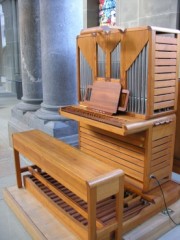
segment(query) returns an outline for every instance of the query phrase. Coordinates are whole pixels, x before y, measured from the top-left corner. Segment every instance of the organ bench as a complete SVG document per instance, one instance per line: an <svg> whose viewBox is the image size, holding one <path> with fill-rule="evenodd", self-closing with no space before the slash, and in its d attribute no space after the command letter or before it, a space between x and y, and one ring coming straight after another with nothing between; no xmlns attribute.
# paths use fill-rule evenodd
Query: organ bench
<svg viewBox="0 0 180 240"><path fill-rule="evenodd" d="M110 239L111 232L115 231L115 235L117 240L121 239L122 233L122 219L124 186L123 185L123 171L110 166L86 154L81 151L62 142L38 130L34 130L25 132L13 134L13 141L15 161L18 188L23 187L21 173L28 171L32 174L24 177L24 186L28 189L40 200L44 195L43 203L47 206L54 212L56 216L62 219L68 225L83 239ZM20 153L35 165L24 168L20 166ZM106 220L101 217L103 211L105 211ZM108 217L109 209L110 212Z"/></svg>

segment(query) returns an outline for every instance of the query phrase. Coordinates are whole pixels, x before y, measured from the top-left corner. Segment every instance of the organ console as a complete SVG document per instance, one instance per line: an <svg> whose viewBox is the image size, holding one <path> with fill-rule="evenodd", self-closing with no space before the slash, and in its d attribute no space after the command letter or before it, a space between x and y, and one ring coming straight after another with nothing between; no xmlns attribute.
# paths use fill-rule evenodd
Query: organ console
<svg viewBox="0 0 180 240"><path fill-rule="evenodd" d="M80 35L77 38L77 69L79 105L61 108L60 113L65 116L79 121L79 147L85 152L124 170L127 178L127 182L130 182L146 192L155 187L156 183L149 179L150 175L155 174L161 182L169 181L171 177L174 149L176 118L175 114L177 107L178 83L179 51L179 31L177 30L146 26L148 27L130 28L123 31L117 28L93 28L82 30ZM112 110L109 112L110 105ZM96 89L98 84L99 90Z"/></svg>
<svg viewBox="0 0 180 240"><path fill-rule="evenodd" d="M130 189L140 195L149 198L155 203L145 218L148 219L150 215L157 213L161 208L156 201L158 189L157 181L153 180L150 176L155 176L162 185L165 193L168 204L173 202L180 198L180 187L171 180L173 162L175 135L178 88L179 56L180 56L180 31L171 29L146 26L147 27L130 28L123 31L117 28L113 28L107 27L103 28L99 27L82 30L80 34L77 38L77 77L78 95L79 105L63 107L59 110L60 114L79 122L79 148L84 152L100 160L124 171L125 175L125 190ZM175 184L173 194L168 194L171 184ZM96 91L96 85L99 85L100 90ZM112 86L106 84L110 82ZM142 220L142 215L138 218Z"/></svg>

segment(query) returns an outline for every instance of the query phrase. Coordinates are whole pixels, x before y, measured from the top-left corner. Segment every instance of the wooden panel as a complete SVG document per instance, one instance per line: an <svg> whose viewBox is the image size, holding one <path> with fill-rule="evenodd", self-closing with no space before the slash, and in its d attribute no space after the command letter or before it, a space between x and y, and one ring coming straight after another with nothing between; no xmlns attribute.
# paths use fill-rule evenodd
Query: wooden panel
<svg viewBox="0 0 180 240"><path fill-rule="evenodd" d="M154 95L159 95L163 94L174 93L175 91L175 87L167 87L165 88L158 88L154 90Z"/></svg>
<svg viewBox="0 0 180 240"><path fill-rule="evenodd" d="M164 52L156 51L155 54L155 58L166 58L164 59L172 58L176 59L177 57L177 52Z"/></svg>
<svg viewBox="0 0 180 240"><path fill-rule="evenodd" d="M166 67L162 66L164 67L158 67L160 66L157 67L156 65L155 69L155 73L169 73L176 72L176 66L164 66Z"/></svg>
<svg viewBox="0 0 180 240"><path fill-rule="evenodd" d="M108 157L117 162L126 161L131 164L131 163L136 165L139 166L141 167L137 169L142 169L140 168L144 166L144 162L134 157L132 156L134 155L128 155L112 149L108 146L104 146L102 142L102 144L98 144L95 142L91 140L86 139L81 136L80 139L81 142L79 143L83 146L88 145L92 147L94 147L94 151L103 151L103 154L106 154L106 152Z"/></svg>
<svg viewBox="0 0 180 240"><path fill-rule="evenodd" d="M163 80L161 81L155 81L155 83L154 87L157 88L174 86L175 88L176 84L176 80Z"/></svg>
<svg viewBox="0 0 180 240"><path fill-rule="evenodd" d="M173 80L171 79L176 79L176 73L169 73L167 74L155 74L155 80L163 80L167 79L168 81L168 79Z"/></svg>
<svg viewBox="0 0 180 240"><path fill-rule="evenodd" d="M166 154L168 155L165 155L161 157L155 159L151 161L151 167L155 166L164 162L169 162L171 157L170 154Z"/></svg>
<svg viewBox="0 0 180 240"><path fill-rule="evenodd" d="M140 153L144 152L145 135L145 131L138 133L129 135L124 137L124 136L119 135L112 132L103 130L95 127L89 126L91 125L83 124L81 121L80 126L82 127L81 131L86 132L89 134L90 134L89 130L95 137L97 133L98 134L102 135L103 138L107 140L106 137L107 136L111 137L109 139L112 143L117 144L120 146L127 146L126 143L130 144L129 145L129 149L130 149L134 150L134 146L136 146L136 150L135 151ZM120 141L117 141L118 140Z"/></svg>
<svg viewBox="0 0 180 240"><path fill-rule="evenodd" d="M165 162L161 162L161 163L156 165L151 168L151 171L154 172L158 171L159 170L164 168L169 167L170 170L170 168L171 167L169 162L167 161L163 161ZM169 170L169 175L170 173L170 172Z"/></svg>
<svg viewBox="0 0 180 240"><path fill-rule="evenodd" d="M118 168L122 169L125 173L126 174L132 177L133 175L133 178L138 180L142 182L143 180L143 174L139 172L135 171L135 170L121 164L121 166L119 163L112 161L111 160L111 165L117 168ZM85 147L81 147L81 150L87 154L91 155L91 156L95 157L103 162L108 163L109 165L110 161L110 160L101 155L96 152L94 152L94 148L90 148L92 147L86 145Z"/></svg>
<svg viewBox="0 0 180 240"><path fill-rule="evenodd" d="M180 77L178 80L178 89L177 96L178 94L177 110L177 116L176 127L175 144L175 148L174 155L175 159L178 159L175 162L176 168L174 169L178 169L175 171L178 171L180 174ZM179 162L179 168L178 166L177 162L178 164Z"/></svg>
<svg viewBox="0 0 180 240"><path fill-rule="evenodd" d="M154 154L161 151L165 150L170 146L170 142L166 142L168 143L165 143L161 145L157 146L152 149L152 154Z"/></svg>
<svg viewBox="0 0 180 240"><path fill-rule="evenodd" d="M171 173L172 169L173 153L173 138L175 129L174 122L171 122L171 123L154 127L153 129L152 136L152 157L150 165L150 173L154 175L158 178L160 182L164 182L169 180ZM151 183L150 185L152 188L155 183Z"/></svg>
<svg viewBox="0 0 180 240"><path fill-rule="evenodd" d="M177 45L162 44L156 44L155 46L155 50L160 51L172 51L176 52L177 50Z"/></svg>
<svg viewBox="0 0 180 240"><path fill-rule="evenodd" d="M161 138L156 140L152 142L152 148L156 147L163 144L170 142L171 138L171 136L166 136L168 137Z"/></svg>
<svg viewBox="0 0 180 240"><path fill-rule="evenodd" d="M166 149L163 151L155 153L152 155L152 161L156 159L169 154L170 153L170 149L168 149L170 148Z"/></svg>
<svg viewBox="0 0 180 240"><path fill-rule="evenodd" d="M128 31L128 29L127 29L124 35L123 41L122 44L122 50L125 56L126 61L124 61L124 70L127 71L131 65L135 60L141 51L147 43L149 39L149 32L147 29L142 31Z"/></svg>
<svg viewBox="0 0 180 240"><path fill-rule="evenodd" d="M95 39L91 36L87 36L89 37L85 37L87 38L85 39L81 37L77 38L77 42L80 49L80 50L92 69L94 69L94 58L96 50L96 46L94 40Z"/></svg>
<svg viewBox="0 0 180 240"><path fill-rule="evenodd" d="M104 140L104 137L100 135L96 135L96 137L94 137L90 134L86 134L81 131L80 134L81 139L86 139L96 143L98 149L99 144L100 144L113 150L118 152L118 156L122 156L121 155L125 157L132 156L133 154L133 161L135 161L137 159L140 165L141 166L144 159L144 155L143 153L141 154L137 152L136 151L136 147L132 148L134 150L129 149L129 146L124 144L125 146L125 148L121 146L118 145L118 143L113 144L112 142L111 144L111 139L107 138L107 136Z"/></svg>
<svg viewBox="0 0 180 240"><path fill-rule="evenodd" d="M167 178L168 181L169 179L169 177L171 173L170 165L167 166L159 170L153 172L151 173L157 177L157 178L161 180L161 179L166 178Z"/></svg>
<svg viewBox="0 0 180 240"><path fill-rule="evenodd" d="M154 101L155 103L164 101L173 100L175 99L175 93L171 93L173 94L168 94L164 95L154 96Z"/></svg>
<svg viewBox="0 0 180 240"><path fill-rule="evenodd" d="M160 65L165 66L176 66L177 62L176 59L157 59L159 58L155 59L155 66L159 66L157 65L162 66Z"/></svg>
<svg viewBox="0 0 180 240"><path fill-rule="evenodd" d="M97 42L103 50L105 52L109 52L109 53L113 51L121 40L122 36L122 33L121 32L117 30L117 32L109 32L111 33L107 35L106 32L102 33L96 35L96 40Z"/></svg>
<svg viewBox="0 0 180 240"><path fill-rule="evenodd" d="M124 170L126 174L131 176L134 178L142 181L142 178L144 170L144 150L134 145L133 144L132 139L130 143L131 144L121 141L125 139L129 137L126 137L118 139L112 137L112 135L108 136L108 134L104 130L102 133L96 132L98 129L87 126L83 124L80 128L80 146L81 150L97 158L98 159ZM142 133L138 138L142 138Z"/></svg>
<svg viewBox="0 0 180 240"><path fill-rule="evenodd" d="M127 137L122 138L118 139L112 137L114 136L108 136L104 131L104 134L99 133L94 131L90 131L90 130L83 127L80 128L80 133L83 137L83 134L86 134L86 137L91 138L97 139L95 141L102 141L105 146L111 146L111 148L117 149L122 152L126 153L128 152L129 154L133 153L135 157L141 160L143 160L142 155L144 155L144 149L137 146L136 147L136 142L134 143L132 138L130 143L125 141Z"/></svg>
<svg viewBox="0 0 180 240"><path fill-rule="evenodd" d="M171 123L162 125L154 127L153 130L152 141L159 140L161 138L163 138L167 136L168 137L174 135L175 128L174 123L174 122Z"/></svg>
<svg viewBox="0 0 180 240"><path fill-rule="evenodd" d="M85 140L83 138L81 142L80 141L80 146L84 147L82 148L87 148L93 150L91 151L95 151L98 154L110 160L109 164L110 163L112 162L110 161L113 161L119 164L119 168L121 168L121 166L125 166L129 168L133 169L138 172L142 173L144 168L132 163L131 162L126 160L126 159L119 158L118 156L112 155L113 154L109 153L109 149L106 149L106 153L105 150L105 146L103 149L103 146L97 146L100 148L95 148L96 144L87 144L87 141L83 141Z"/></svg>
<svg viewBox="0 0 180 240"><path fill-rule="evenodd" d="M166 108L170 107L174 107L175 102L173 99L172 101L168 101L157 103L154 104L154 110Z"/></svg>
<svg viewBox="0 0 180 240"><path fill-rule="evenodd" d="M177 43L177 39L172 37L168 37L156 35L156 43L171 44L176 45Z"/></svg>
<svg viewBox="0 0 180 240"><path fill-rule="evenodd" d="M147 58L148 63L147 80L147 95L145 91L145 98L147 98L147 101L145 101L145 105L146 105L145 109L146 115L150 118L149 116L153 115L153 110L154 98L153 100L154 92L154 76L155 74L154 69L155 51L155 42L156 32L154 31L150 32L149 33L149 38L152 40L149 42L148 51L148 60Z"/></svg>

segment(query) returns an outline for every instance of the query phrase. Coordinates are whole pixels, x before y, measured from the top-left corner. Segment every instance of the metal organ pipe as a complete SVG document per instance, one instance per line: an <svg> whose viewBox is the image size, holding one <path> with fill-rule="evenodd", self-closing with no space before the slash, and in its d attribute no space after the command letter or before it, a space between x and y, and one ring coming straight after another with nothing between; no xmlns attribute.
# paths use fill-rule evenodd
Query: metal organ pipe
<svg viewBox="0 0 180 240"><path fill-rule="evenodd" d="M148 62L147 57L148 49L148 45L146 45L137 57L136 59L128 70L127 73L127 88L130 92L130 95L128 105L128 111L134 113L145 114L146 110L147 92L147 82Z"/></svg>
<svg viewBox="0 0 180 240"><path fill-rule="evenodd" d="M81 100L83 100L85 95L86 90L88 85L92 85L92 71L89 65L84 57L82 53L80 53L80 88Z"/></svg>

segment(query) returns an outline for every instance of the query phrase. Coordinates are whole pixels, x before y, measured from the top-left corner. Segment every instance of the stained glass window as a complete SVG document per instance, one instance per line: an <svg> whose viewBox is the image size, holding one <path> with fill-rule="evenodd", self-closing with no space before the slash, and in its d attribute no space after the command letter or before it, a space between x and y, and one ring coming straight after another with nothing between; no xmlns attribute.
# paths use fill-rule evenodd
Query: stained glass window
<svg viewBox="0 0 180 240"><path fill-rule="evenodd" d="M116 23L116 0L99 0L99 24L100 26L105 25L115 25Z"/></svg>

